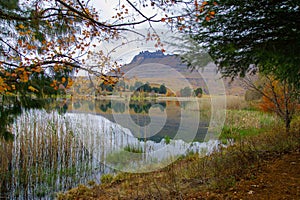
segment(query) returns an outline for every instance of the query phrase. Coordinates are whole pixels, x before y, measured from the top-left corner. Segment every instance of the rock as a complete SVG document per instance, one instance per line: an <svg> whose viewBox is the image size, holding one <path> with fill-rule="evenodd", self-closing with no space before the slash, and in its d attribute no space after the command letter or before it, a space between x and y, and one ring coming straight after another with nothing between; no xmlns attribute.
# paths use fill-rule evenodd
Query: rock
<svg viewBox="0 0 300 200"><path fill-rule="evenodd" d="M250 195L251 195L255 192L251 190L247 193Z"/></svg>

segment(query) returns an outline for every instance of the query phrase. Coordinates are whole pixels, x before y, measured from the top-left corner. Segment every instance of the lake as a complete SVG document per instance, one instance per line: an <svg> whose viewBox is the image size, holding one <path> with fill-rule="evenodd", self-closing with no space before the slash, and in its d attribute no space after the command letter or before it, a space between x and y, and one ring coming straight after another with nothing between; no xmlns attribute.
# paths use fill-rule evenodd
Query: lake
<svg viewBox="0 0 300 200"><path fill-rule="evenodd" d="M168 101L164 100L142 101L143 102L135 101L107 100L96 100L92 101L84 100L73 101L72 104L68 104L68 112L79 113L92 113L96 115L100 115L113 122L115 122L126 128L130 129L130 130L134 136L140 139L145 139L159 142L167 136L172 139L181 139L188 142L192 141L203 141L207 132L210 120L210 104L209 99L200 101L191 101L187 100L183 101L171 100ZM185 130L186 134L178 135L179 129L180 128ZM189 132L194 132L190 137ZM203 109L200 111L202 105Z"/></svg>
<svg viewBox="0 0 300 200"><path fill-rule="evenodd" d="M196 152L209 153L220 144L215 140L202 142L205 138L209 129L211 114L210 99L193 101L184 100L163 101L156 100L140 102L136 101L114 100L75 100L65 99L60 101L59 108L60 112L33 109L25 111L17 117L10 130L16 138L12 141L1 140L0 154L1 164L0 176L1 180L1 198L8 199L54 199L56 192L67 190L80 184L88 184L89 180L99 182L101 175L118 171L137 172L143 172L152 171L166 166L181 156L189 152ZM139 151L134 153L134 149Z"/></svg>

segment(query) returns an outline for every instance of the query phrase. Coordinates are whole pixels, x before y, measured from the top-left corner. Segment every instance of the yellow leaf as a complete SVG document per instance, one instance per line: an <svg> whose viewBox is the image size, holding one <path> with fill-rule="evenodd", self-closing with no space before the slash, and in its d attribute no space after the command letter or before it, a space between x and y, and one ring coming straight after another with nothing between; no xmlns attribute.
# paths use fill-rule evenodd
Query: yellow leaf
<svg viewBox="0 0 300 200"><path fill-rule="evenodd" d="M66 87L66 89L69 89L73 84L73 80L70 78L68 78L68 83Z"/></svg>
<svg viewBox="0 0 300 200"><path fill-rule="evenodd" d="M33 92L38 92L38 90L32 86L30 86L27 88Z"/></svg>

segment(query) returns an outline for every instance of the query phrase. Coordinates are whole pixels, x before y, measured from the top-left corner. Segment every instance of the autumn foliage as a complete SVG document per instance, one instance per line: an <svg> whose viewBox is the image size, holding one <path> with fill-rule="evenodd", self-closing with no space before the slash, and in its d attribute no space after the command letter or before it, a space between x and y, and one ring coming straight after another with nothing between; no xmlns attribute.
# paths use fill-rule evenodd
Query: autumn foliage
<svg viewBox="0 0 300 200"><path fill-rule="evenodd" d="M278 80L271 76L265 76L263 82L259 87L254 88L259 91L262 95L262 99L258 106L262 111L276 113L285 123L287 130L289 129L291 120L296 112L300 110L300 106L299 102L295 97L295 88L291 85L286 82Z"/></svg>
<svg viewBox="0 0 300 200"><path fill-rule="evenodd" d="M272 112L278 109L283 110L287 109L290 110L295 108L298 109L300 108L299 102L298 104L292 97L291 90L288 85L276 80L270 78L268 83L265 84L263 90L264 95L263 95L261 103L259 105L260 109L266 112ZM269 98L272 97L274 98Z"/></svg>
<svg viewBox="0 0 300 200"><path fill-rule="evenodd" d="M119 33L119 29L125 30L125 28L119 28L128 25L124 24L113 25L107 23L105 19L100 19L99 12L94 7L83 1L63 0L43 0L45 1L32 0L16 1L0 2L0 13L1 23L5 28L1 28L0 49L0 94L8 94L17 92L26 85L27 92L34 92L38 93L41 90L33 83L32 79L39 80L52 79L47 85L57 90L62 84L65 89L71 87L73 83L72 79L72 75L80 70L84 70L91 74L98 74L105 65L112 66L109 62L109 58L101 52L97 52L100 57L97 69L88 68L86 64L86 59L94 53L93 49L99 44L104 41L113 40L117 38ZM124 15L129 12L122 12Z"/></svg>

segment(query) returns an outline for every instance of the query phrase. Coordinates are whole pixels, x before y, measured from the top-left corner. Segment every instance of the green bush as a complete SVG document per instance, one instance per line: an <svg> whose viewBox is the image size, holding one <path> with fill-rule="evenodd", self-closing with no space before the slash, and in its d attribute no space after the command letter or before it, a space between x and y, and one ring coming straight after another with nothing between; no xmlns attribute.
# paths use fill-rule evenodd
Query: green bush
<svg viewBox="0 0 300 200"><path fill-rule="evenodd" d="M169 144L171 139L170 138L167 134L164 138L165 139L165 143L168 144Z"/></svg>

